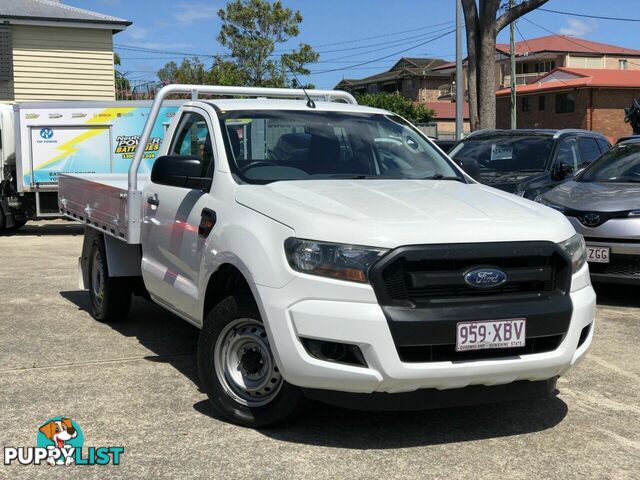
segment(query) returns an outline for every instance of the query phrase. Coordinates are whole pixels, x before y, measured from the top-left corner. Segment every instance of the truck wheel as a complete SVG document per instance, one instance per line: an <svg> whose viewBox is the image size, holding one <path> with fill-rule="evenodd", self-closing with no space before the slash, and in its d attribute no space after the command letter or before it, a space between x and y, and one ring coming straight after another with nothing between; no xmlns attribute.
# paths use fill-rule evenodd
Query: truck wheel
<svg viewBox="0 0 640 480"><path fill-rule="evenodd" d="M130 308L132 292L127 279L109 277L106 253L103 238L99 236L93 240L89 262L89 287L90 313L93 318L102 322L114 322L125 318Z"/></svg>
<svg viewBox="0 0 640 480"><path fill-rule="evenodd" d="M256 428L272 426L291 418L297 412L302 399L302 393L299 388L287 383L282 377L274 360L265 329L254 301L248 296L232 295L221 301L209 314L205 320L199 338L197 357L199 374L202 385L216 411L232 422L244 426Z"/></svg>

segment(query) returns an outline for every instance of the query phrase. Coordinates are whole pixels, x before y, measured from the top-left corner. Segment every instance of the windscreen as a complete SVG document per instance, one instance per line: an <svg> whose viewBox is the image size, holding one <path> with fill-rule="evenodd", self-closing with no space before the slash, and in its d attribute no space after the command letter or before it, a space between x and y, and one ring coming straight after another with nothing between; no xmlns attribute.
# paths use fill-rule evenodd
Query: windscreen
<svg viewBox="0 0 640 480"><path fill-rule="evenodd" d="M640 182L640 143L635 143L631 144L618 144L606 153L584 171L577 181L583 182L608 182L631 183Z"/></svg>
<svg viewBox="0 0 640 480"><path fill-rule="evenodd" d="M230 111L220 115L222 131L228 133L227 146L229 161L236 174L248 183L265 183L282 180L327 179L351 178L356 179L453 179L464 181L463 177L451 164L449 160L432 146L418 131L398 117L390 115L336 112L255 110L257 111Z"/></svg>
<svg viewBox="0 0 640 480"><path fill-rule="evenodd" d="M466 139L456 146L450 153L451 158L458 160L470 159L475 161L482 170L509 172L543 171L550 156L553 145L553 138L549 136L498 135L487 137Z"/></svg>

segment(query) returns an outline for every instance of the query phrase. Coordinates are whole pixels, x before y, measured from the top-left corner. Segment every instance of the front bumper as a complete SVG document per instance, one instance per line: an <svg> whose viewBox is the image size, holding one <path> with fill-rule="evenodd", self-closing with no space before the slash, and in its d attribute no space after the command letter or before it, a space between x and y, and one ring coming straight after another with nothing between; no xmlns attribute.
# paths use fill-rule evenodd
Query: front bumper
<svg viewBox="0 0 640 480"><path fill-rule="evenodd" d="M625 242L624 240L614 241L594 238L587 240L587 245L597 247L608 247L610 250L610 263L594 263L590 264L591 278L596 282L640 285L640 243Z"/></svg>
<svg viewBox="0 0 640 480"><path fill-rule="evenodd" d="M591 278L595 281L600 282L640 285L640 217L616 218L610 219L596 227L586 227L575 217L567 217L574 227L576 231L584 236L588 246L610 247L610 260L609 264L601 263L590 263Z"/></svg>
<svg viewBox="0 0 640 480"><path fill-rule="evenodd" d="M386 318L370 286L300 275L284 287L276 289L258 285L259 302L271 341L272 348L283 377L290 383L306 388L366 393L377 392L397 393L430 388L441 390L477 385L493 386L522 380L539 381L546 380L562 375L585 354L592 340L593 327L578 348L582 330L593 323L595 314L595 294L589 281L589 270L586 266L573 276L570 296L573 307L568 329L559 346L553 351L504 358L451 362L406 363L401 361ZM301 337L359 345L367 363L367 368L320 360L309 355L300 341Z"/></svg>

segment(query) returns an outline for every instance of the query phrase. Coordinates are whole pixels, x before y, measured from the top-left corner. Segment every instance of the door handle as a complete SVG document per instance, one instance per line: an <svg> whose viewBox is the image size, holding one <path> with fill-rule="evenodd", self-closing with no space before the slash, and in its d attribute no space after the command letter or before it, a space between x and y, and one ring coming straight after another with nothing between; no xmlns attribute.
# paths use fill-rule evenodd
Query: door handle
<svg viewBox="0 0 640 480"><path fill-rule="evenodd" d="M217 219L216 212L211 210L207 208L202 209L200 225L199 224L198 233L199 237L206 239L212 230L216 223Z"/></svg>
<svg viewBox="0 0 640 480"><path fill-rule="evenodd" d="M157 206L155 207L159 206L159 200L157 194L152 195L147 198L147 203L150 205Z"/></svg>

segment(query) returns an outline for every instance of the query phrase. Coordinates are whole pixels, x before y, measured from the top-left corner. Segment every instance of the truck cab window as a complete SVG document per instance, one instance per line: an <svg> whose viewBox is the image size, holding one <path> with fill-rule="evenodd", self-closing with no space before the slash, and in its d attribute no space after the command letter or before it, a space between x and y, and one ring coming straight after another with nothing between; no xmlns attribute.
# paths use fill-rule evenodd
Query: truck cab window
<svg viewBox="0 0 640 480"><path fill-rule="evenodd" d="M195 156L201 159L202 165L202 177L211 177L213 172L212 163L213 165L213 151L210 132L205 119L201 115L191 112L187 112L183 117L177 131L171 152L173 155Z"/></svg>

